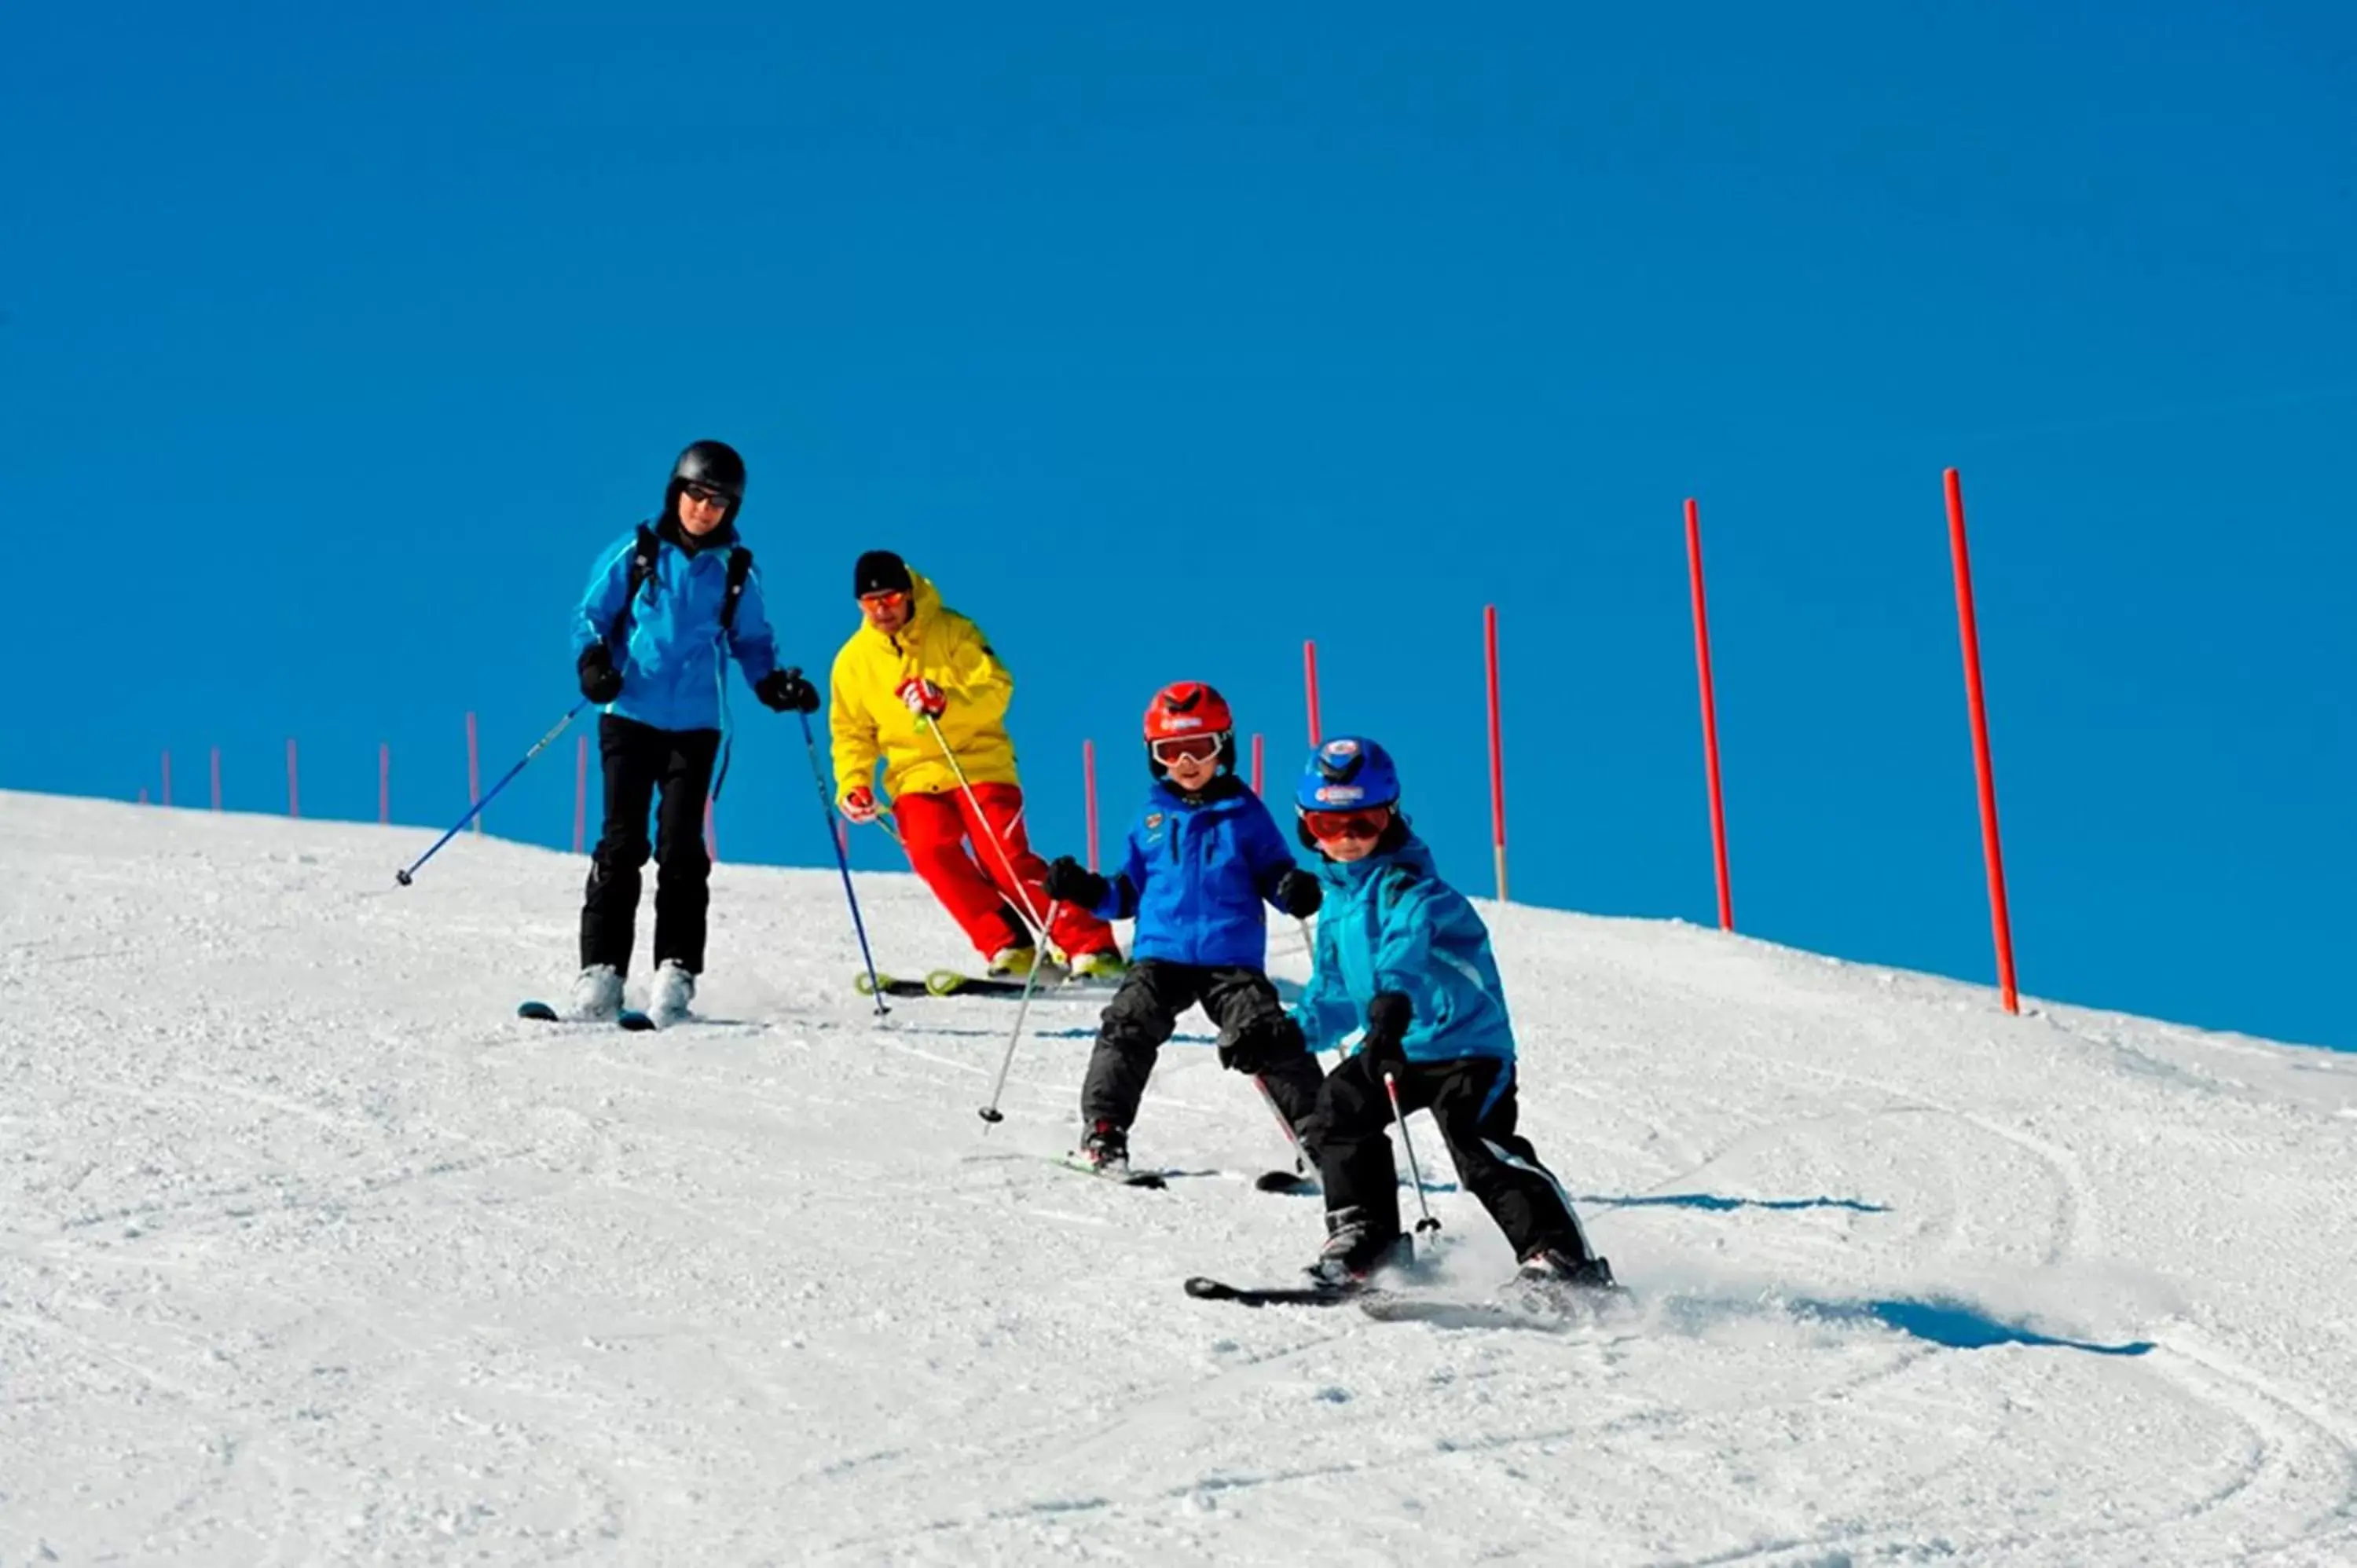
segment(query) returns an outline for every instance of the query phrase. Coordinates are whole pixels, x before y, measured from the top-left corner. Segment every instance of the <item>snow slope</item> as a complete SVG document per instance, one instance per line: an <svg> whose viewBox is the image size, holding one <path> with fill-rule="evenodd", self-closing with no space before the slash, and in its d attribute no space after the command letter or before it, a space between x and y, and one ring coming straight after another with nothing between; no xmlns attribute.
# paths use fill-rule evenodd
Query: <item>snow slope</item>
<svg viewBox="0 0 2357 1568"><path fill-rule="evenodd" d="M1159 1195L1101 1187L1044 1160L1069 1144L1093 1004L1040 1003L994 1133L976 1119L1013 1019L1003 1002L918 1000L878 1025L847 983L857 963L834 873L722 867L705 1023L649 1037L515 1022L514 1002L568 975L580 863L491 840L459 840L403 891L390 875L430 834L0 796L0 1563L2319 1563L2357 1562L2357 1378L2349 1296L2357 1242L2357 1058L2058 1007L2008 1020L1982 991L1659 923L1491 910L1523 1042L1525 1126L1646 1306L1633 1323L1562 1335L1372 1323L1352 1310L1247 1310L1183 1297L1182 1276L1284 1277L1316 1250L1318 1204L1248 1187L1281 1149L1264 1108L1197 1043L1168 1050L1135 1136L1138 1157L1193 1172ZM866 910L889 964L959 961L953 930L905 877L864 877ZM1486 1289L1511 1261L1447 1170L1430 1171L1446 1278ZM1297 938L1275 967L1303 976Z"/></svg>

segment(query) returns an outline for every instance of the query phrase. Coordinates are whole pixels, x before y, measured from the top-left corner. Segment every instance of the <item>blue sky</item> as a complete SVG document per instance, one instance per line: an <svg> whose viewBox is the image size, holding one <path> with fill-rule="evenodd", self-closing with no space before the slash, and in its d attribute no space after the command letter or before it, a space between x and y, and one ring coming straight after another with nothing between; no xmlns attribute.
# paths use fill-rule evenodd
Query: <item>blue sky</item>
<svg viewBox="0 0 2357 1568"><path fill-rule="evenodd" d="M2357 431L2357 20L2328 5L2157 5L2136 16L2001 2L1979 6L1307 8L796 7L52 8L16 19L0 66L0 502L19 585L0 786L131 797L173 747L186 800L219 744L233 808L282 809L284 738L302 740L307 813L371 815L378 742L393 746L397 815L437 827L464 809L463 714L479 711L493 776L573 700L565 622L594 553L656 504L671 455L703 435L738 444L753 469L745 518L791 658L822 669L850 628L849 563L864 548L898 547L989 629L1020 681L1015 724L1044 848L1078 848L1080 741L1098 740L1109 814L1135 803L1136 714L1166 680L1215 681L1289 772L1303 737L1299 642L1319 641L1328 731L1372 731L1400 754L1419 824L1461 881L1488 887L1480 613L1501 607L1517 897L1606 913L1714 918L1679 508L1704 507L1738 926L1769 940L1983 980L1992 973L1939 471L1960 467L1969 507L2022 982L2029 993L2351 1048L2352 536L2346 457ZM724 856L816 864L827 854L798 732L738 694L737 761L719 815ZM493 806L496 831L557 843L570 837L570 746ZM948 923L881 938L887 956L955 957Z"/></svg>

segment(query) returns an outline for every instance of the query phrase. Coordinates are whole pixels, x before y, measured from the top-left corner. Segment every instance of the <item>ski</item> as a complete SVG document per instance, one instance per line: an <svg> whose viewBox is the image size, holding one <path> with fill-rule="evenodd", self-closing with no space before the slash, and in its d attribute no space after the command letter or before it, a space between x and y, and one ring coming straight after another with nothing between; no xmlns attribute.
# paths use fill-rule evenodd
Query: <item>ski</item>
<svg viewBox="0 0 2357 1568"><path fill-rule="evenodd" d="M887 996L906 998L925 996L931 993L924 982L898 979L884 975L872 976L863 972L855 976L854 984L857 993L864 996L874 996L879 990Z"/></svg>
<svg viewBox="0 0 2357 1568"><path fill-rule="evenodd" d="M937 996L976 995L1020 996L1026 989L1024 981L1010 978L970 976L955 971L942 969L930 972L923 983L925 992ZM1035 993L1043 993L1054 988L1053 983L1044 981L1034 988Z"/></svg>
<svg viewBox="0 0 2357 1568"><path fill-rule="evenodd" d="M1260 1192L1290 1195L1313 1195L1322 1190L1316 1177L1295 1172L1273 1169L1257 1176L1254 1182L1254 1188Z"/></svg>
<svg viewBox="0 0 2357 1568"><path fill-rule="evenodd" d="M1157 1170L1137 1170L1120 1176L1110 1176L1076 1157L1069 1156L1051 1156L1053 1162L1068 1170L1115 1185L1151 1190L1166 1190L1171 1173Z"/></svg>
<svg viewBox="0 0 2357 1568"><path fill-rule="evenodd" d="M517 1016L521 1019L554 1024L595 1022L591 1020L568 1020L547 1003L537 1000L526 1000L518 1004ZM613 1021L621 1029L631 1032L644 1032L655 1030L660 1026L655 1019L643 1012L624 1008Z"/></svg>
<svg viewBox="0 0 2357 1568"><path fill-rule="evenodd" d="M1329 1306L1365 1299L1371 1294L1362 1287L1306 1286L1241 1286L1204 1276L1194 1276L1185 1280L1184 1288L1189 1296L1206 1301L1224 1301L1253 1307L1275 1305Z"/></svg>
<svg viewBox="0 0 2357 1568"><path fill-rule="evenodd" d="M1373 1320L1388 1322L1422 1322L1447 1328L1502 1328L1562 1333L1591 1326L1632 1305L1627 1289L1617 1286L1567 1301L1530 1294L1521 1300L1456 1300L1376 1294L1359 1302L1362 1311Z"/></svg>

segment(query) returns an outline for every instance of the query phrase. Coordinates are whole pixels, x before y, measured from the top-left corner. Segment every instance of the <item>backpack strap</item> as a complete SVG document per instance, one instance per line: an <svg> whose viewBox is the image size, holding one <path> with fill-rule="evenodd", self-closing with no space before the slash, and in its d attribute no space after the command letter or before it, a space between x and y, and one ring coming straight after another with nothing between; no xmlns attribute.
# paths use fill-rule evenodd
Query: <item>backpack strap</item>
<svg viewBox="0 0 2357 1568"><path fill-rule="evenodd" d="M633 620L638 595L655 575L660 541L652 528L642 522L638 529L636 541L628 571L624 603L608 634L608 644L626 646Z"/></svg>
<svg viewBox="0 0 2357 1568"><path fill-rule="evenodd" d="M746 546L732 546L727 566L724 598L719 616L719 627L724 635L732 631L739 599L742 596L753 564L753 554Z"/></svg>

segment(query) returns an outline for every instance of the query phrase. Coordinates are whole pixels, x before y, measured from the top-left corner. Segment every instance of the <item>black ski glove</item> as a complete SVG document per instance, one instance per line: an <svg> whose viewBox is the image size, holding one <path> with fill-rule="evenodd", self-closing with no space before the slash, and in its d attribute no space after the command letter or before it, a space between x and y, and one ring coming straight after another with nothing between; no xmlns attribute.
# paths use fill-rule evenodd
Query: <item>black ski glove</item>
<svg viewBox="0 0 2357 1568"><path fill-rule="evenodd" d="M775 712L810 714L817 712L822 703L817 690L802 674L798 666L775 669L754 686L755 695L764 705Z"/></svg>
<svg viewBox="0 0 2357 1568"><path fill-rule="evenodd" d="M1111 888L1106 879L1084 867L1070 855L1060 857L1050 864L1042 884L1045 892L1053 901L1092 910L1104 899Z"/></svg>
<svg viewBox="0 0 2357 1568"><path fill-rule="evenodd" d="M597 643L585 650L576 662L580 692L588 702L602 706L616 700L622 692L624 683L621 674L613 667L608 650L603 643Z"/></svg>
<svg viewBox="0 0 2357 1568"><path fill-rule="evenodd" d="M1315 875L1297 867L1285 872L1275 886L1275 902L1288 915L1297 918L1305 918L1318 912L1322 903L1322 886Z"/></svg>
<svg viewBox="0 0 2357 1568"><path fill-rule="evenodd" d="M1383 992L1372 997L1366 1006L1366 1023L1361 1040L1361 1053L1372 1058L1379 1067L1395 1071L1405 1068L1404 1036L1415 1015L1411 999L1398 992Z"/></svg>

